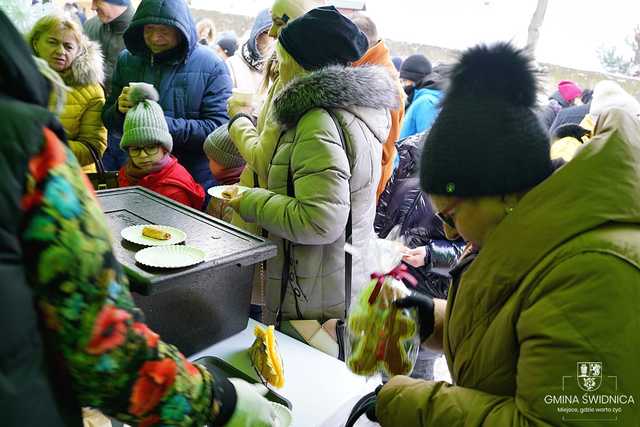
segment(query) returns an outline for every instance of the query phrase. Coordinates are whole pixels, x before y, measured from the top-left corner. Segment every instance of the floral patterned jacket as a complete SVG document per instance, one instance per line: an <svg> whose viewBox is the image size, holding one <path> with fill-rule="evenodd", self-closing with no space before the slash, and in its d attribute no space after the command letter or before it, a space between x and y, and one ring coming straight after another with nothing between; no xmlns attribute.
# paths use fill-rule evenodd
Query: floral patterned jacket
<svg viewBox="0 0 640 427"><path fill-rule="evenodd" d="M27 281L32 288L43 322L47 341L66 372L79 404L96 408L119 420L144 427L157 425L182 426L220 425L228 420L235 407L236 395L230 381L188 361L174 347L163 342L145 324L130 295L126 279L112 252L109 234L101 211L86 179L70 150L59 141L53 132L45 128L43 145L39 154L29 160L25 191L20 201L23 210L22 241Z"/></svg>

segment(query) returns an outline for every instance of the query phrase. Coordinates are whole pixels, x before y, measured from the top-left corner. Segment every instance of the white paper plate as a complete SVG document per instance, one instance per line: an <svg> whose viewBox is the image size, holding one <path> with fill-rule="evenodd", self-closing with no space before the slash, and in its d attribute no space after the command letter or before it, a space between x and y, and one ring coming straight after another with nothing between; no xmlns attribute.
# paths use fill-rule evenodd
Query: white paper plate
<svg viewBox="0 0 640 427"><path fill-rule="evenodd" d="M274 402L270 402L275 410L277 423L276 425L279 427L290 427L293 418L291 410L287 407L281 404Z"/></svg>
<svg viewBox="0 0 640 427"><path fill-rule="evenodd" d="M178 268L190 266L197 264L205 260L205 253L200 249L191 246L181 245L175 245L171 246L160 246L143 249L137 252L134 259L139 263L150 267L167 268Z"/></svg>
<svg viewBox="0 0 640 427"><path fill-rule="evenodd" d="M230 199L223 197L222 193L226 190L234 186L232 185L219 185L221 186L216 186L212 187L207 190L208 194L217 199L224 200L230 200ZM247 187L236 185L238 188L238 194L240 194L250 188Z"/></svg>
<svg viewBox="0 0 640 427"><path fill-rule="evenodd" d="M139 245L148 246L165 246L178 244L184 242L186 239L186 233L179 229L169 226L146 224L141 225L135 225L124 228L121 232L121 237L128 241ZM170 239L166 240L161 240L155 239L142 235L142 231L145 226L149 226L151 225L156 228L164 230L170 233L171 235Z"/></svg>

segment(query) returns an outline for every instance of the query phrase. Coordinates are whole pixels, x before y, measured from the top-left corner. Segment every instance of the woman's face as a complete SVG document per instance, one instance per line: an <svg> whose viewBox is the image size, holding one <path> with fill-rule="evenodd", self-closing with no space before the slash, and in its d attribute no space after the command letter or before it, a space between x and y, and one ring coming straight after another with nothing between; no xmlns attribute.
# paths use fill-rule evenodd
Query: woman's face
<svg viewBox="0 0 640 427"><path fill-rule="evenodd" d="M435 212L439 212L443 215L451 219L455 226L455 229L444 223L444 230L448 239L454 240L461 236L465 241L473 243L477 248L481 248L495 228L505 218L505 204L502 197L486 197L461 199L455 197L431 195L432 204Z"/></svg>
<svg viewBox="0 0 640 427"><path fill-rule="evenodd" d="M150 170L154 164L160 161L166 155L166 150L160 145L156 144L156 145L144 147L129 147L128 152L129 156L133 164L138 168L144 170Z"/></svg>
<svg viewBox="0 0 640 427"><path fill-rule="evenodd" d="M42 34L34 44L33 48L36 55L46 61L51 68L60 73L69 69L79 53L79 45L78 40L75 34L72 30L62 27L52 28L49 32Z"/></svg>

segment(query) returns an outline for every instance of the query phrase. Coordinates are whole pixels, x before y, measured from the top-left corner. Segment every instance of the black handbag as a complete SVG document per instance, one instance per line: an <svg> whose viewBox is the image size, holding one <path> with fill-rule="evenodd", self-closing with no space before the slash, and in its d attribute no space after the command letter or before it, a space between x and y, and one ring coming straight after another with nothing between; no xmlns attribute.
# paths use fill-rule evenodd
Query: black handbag
<svg viewBox="0 0 640 427"><path fill-rule="evenodd" d="M367 394L360 399L354 406L346 422L344 427L353 427L358 420L362 415L366 415L369 420L372 421L377 422L377 419L375 415L375 410L377 399L377 395L379 391L382 387L380 384L375 390Z"/></svg>
<svg viewBox="0 0 640 427"><path fill-rule="evenodd" d="M99 190L115 188L119 188L118 179L118 171L106 171L100 155L94 147L82 141L78 141L88 150L92 157L96 168L96 172L86 173L87 177L93 186L95 190Z"/></svg>

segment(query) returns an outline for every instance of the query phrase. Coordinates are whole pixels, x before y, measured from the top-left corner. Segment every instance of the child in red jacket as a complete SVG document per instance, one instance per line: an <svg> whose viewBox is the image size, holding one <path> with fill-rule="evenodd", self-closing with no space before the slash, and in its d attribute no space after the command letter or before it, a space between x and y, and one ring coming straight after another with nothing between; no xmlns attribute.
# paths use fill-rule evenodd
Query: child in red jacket
<svg viewBox="0 0 640 427"><path fill-rule="evenodd" d="M128 94L129 102L133 105L126 114L124 125L124 132L120 142L120 148L128 153L127 163L122 167L119 173L119 183L121 187L136 185L142 186L193 208L201 209L204 201L204 190L193 178L185 168L171 154L173 143L161 106L157 103L158 93L152 85L141 83L133 84Z"/></svg>

